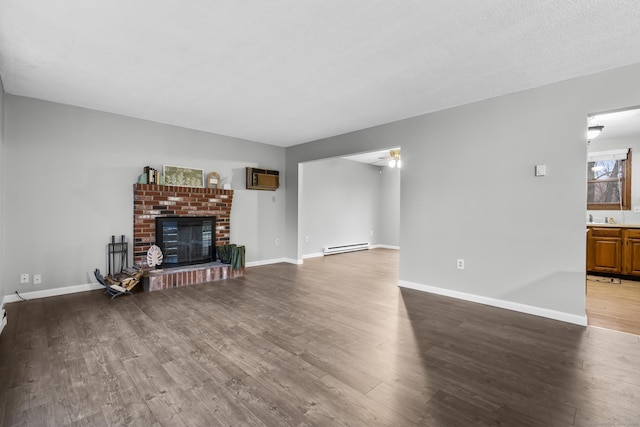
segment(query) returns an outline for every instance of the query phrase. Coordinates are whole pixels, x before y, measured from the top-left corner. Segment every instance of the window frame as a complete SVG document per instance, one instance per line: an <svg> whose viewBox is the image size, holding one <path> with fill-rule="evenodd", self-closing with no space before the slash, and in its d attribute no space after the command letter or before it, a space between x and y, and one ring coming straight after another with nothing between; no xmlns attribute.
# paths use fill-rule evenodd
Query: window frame
<svg viewBox="0 0 640 427"><path fill-rule="evenodd" d="M632 154L630 148L626 159L621 159L621 168L622 176L620 180L621 186L622 210L631 210L631 171L632 173L631 160ZM620 202L612 203L589 203L587 200L587 210L620 210ZM587 180L587 187L590 182L602 182L602 180Z"/></svg>

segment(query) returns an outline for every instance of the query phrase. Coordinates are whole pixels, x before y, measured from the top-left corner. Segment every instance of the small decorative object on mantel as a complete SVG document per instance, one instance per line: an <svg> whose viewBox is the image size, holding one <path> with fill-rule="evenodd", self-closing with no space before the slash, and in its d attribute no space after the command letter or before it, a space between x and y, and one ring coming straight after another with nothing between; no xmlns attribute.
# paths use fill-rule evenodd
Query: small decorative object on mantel
<svg viewBox="0 0 640 427"><path fill-rule="evenodd" d="M220 188L221 188L221 183L220 176L217 172L212 172L207 175L207 188L215 189Z"/></svg>
<svg viewBox="0 0 640 427"><path fill-rule="evenodd" d="M161 265L163 261L163 255L162 251L160 247L154 244L152 244L147 252L147 263L149 267L155 267Z"/></svg>
<svg viewBox="0 0 640 427"><path fill-rule="evenodd" d="M161 176L159 171L149 166L145 166L144 169L144 174L145 174L147 178L145 183L151 184L158 185L160 184Z"/></svg>
<svg viewBox="0 0 640 427"><path fill-rule="evenodd" d="M279 171L247 167L246 170L246 188L249 189L274 191L279 188Z"/></svg>
<svg viewBox="0 0 640 427"><path fill-rule="evenodd" d="M199 188L204 188L204 173L202 169L189 168L176 166L164 165L163 168L164 181L165 185L179 186Z"/></svg>

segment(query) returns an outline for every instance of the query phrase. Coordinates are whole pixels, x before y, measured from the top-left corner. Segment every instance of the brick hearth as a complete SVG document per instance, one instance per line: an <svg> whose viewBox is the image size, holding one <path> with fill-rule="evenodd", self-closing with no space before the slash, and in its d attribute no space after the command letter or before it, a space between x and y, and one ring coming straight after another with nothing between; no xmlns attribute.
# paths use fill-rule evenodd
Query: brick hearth
<svg viewBox="0 0 640 427"><path fill-rule="evenodd" d="M230 215L233 197L233 190L198 188L144 184L134 184L134 263L147 268L146 255L148 249L155 241L155 218L170 216L216 216L215 241L217 245L230 244ZM182 286L230 277L237 277L243 275L244 269L234 271L230 270L217 272L213 271L202 273L196 272L210 268L194 266L192 268L168 269L163 274L175 274L175 277L167 278L162 287ZM210 267L211 268L225 268L229 266ZM186 274L191 269L192 273Z"/></svg>
<svg viewBox="0 0 640 427"><path fill-rule="evenodd" d="M181 267L164 270L149 270L145 272L145 278L143 282L143 289L146 291L151 291L191 285L244 276L244 268L237 270L232 270L230 265L218 263L203 264L186 267Z"/></svg>

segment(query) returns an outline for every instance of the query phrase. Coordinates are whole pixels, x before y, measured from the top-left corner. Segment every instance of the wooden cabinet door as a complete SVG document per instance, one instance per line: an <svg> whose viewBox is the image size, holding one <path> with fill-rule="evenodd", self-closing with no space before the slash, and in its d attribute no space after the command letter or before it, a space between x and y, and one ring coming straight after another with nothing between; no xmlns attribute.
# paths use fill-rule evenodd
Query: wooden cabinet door
<svg viewBox="0 0 640 427"><path fill-rule="evenodd" d="M625 274L631 275L635 275L640 276L640 239L628 239L626 244L625 251Z"/></svg>
<svg viewBox="0 0 640 427"><path fill-rule="evenodd" d="M587 266L586 271L593 271L593 266L595 258L594 250L595 250L594 246L592 233L591 229L587 229L586 250L586 262Z"/></svg>
<svg viewBox="0 0 640 427"><path fill-rule="evenodd" d="M597 272L622 273L622 255L621 251L622 247L622 239L615 237L591 237L590 242L590 253L589 266L591 271Z"/></svg>

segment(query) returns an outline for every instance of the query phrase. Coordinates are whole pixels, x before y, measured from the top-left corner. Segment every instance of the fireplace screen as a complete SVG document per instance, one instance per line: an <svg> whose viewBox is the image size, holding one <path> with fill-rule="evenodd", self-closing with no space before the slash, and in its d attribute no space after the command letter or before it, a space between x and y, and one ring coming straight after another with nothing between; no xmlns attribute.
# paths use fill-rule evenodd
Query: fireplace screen
<svg viewBox="0 0 640 427"><path fill-rule="evenodd" d="M215 217L156 217L156 240L163 252L164 258L163 267L167 268L215 261Z"/></svg>

